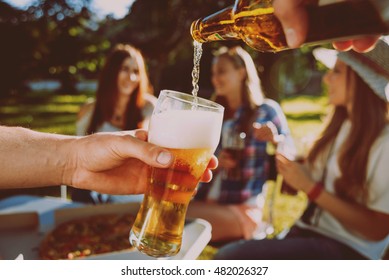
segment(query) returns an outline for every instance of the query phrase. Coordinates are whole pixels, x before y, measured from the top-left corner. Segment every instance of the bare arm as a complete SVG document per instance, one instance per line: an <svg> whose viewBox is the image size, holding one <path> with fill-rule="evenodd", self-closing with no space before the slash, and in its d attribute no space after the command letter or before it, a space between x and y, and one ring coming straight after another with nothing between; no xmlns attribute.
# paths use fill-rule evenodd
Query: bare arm
<svg viewBox="0 0 389 280"><path fill-rule="evenodd" d="M147 132L142 130L112 133L100 133L82 137L68 136L36 132L22 128L0 126L0 153L1 157L0 166L0 188L20 188L57 185L62 184L70 185L78 188L95 190L103 193L122 194L143 193L147 184L147 174L149 166L164 168L168 167L172 162L172 155L166 150L147 142ZM202 181L210 181L212 177L211 169L217 168L217 159L213 157L202 177Z"/></svg>
<svg viewBox="0 0 389 280"><path fill-rule="evenodd" d="M355 232L370 240L381 240L389 234L389 214L376 211L359 204L346 201L329 192L323 191L316 200L317 205L331 214L342 224L351 231ZM301 190L307 193L312 189L315 183L308 173L306 169L300 164L290 161L281 155L277 155L277 163L278 171L283 175L285 180L293 187L298 190Z"/></svg>
<svg viewBox="0 0 389 280"><path fill-rule="evenodd" d="M64 153L74 140L73 138L59 135L45 134L18 127L0 127L0 153L1 157L0 166L0 188L7 188L43 186L57 185L63 183L62 179L67 157Z"/></svg>

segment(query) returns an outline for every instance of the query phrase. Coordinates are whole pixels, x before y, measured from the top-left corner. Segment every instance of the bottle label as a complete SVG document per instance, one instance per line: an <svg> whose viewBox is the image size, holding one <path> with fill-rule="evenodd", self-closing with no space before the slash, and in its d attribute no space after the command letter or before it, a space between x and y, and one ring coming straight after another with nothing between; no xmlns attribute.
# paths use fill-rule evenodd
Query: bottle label
<svg viewBox="0 0 389 280"><path fill-rule="evenodd" d="M209 36L208 35L208 40L211 41L225 40L224 38L217 33L215 33L213 34Z"/></svg>

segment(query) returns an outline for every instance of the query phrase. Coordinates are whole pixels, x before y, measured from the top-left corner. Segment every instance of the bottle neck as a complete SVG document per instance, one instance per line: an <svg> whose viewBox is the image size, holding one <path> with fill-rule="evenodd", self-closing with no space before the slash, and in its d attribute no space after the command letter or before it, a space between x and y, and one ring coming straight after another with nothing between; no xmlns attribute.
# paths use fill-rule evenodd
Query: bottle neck
<svg viewBox="0 0 389 280"><path fill-rule="evenodd" d="M193 22L191 26L191 34L193 39L201 43L216 41L225 40L239 40L240 38L238 34L235 30L233 17L232 10L232 5L216 13L204 18L201 18Z"/></svg>
<svg viewBox="0 0 389 280"><path fill-rule="evenodd" d="M204 34L201 33L202 18L199 19L194 21L191 25L190 32L194 40L199 42L202 43L208 42L207 38L205 38Z"/></svg>

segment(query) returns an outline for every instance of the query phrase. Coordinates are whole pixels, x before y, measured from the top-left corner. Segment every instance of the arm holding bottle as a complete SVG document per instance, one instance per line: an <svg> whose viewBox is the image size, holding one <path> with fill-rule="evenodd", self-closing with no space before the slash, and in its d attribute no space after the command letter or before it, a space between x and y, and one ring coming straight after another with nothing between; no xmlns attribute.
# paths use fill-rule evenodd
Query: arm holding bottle
<svg viewBox="0 0 389 280"><path fill-rule="evenodd" d="M305 7L305 0L274 0L273 5L275 14L282 24L288 45L292 48L300 47L305 41L308 28L307 13ZM358 52L366 52L374 48L379 36L367 36L352 40L333 42L335 48L342 51L353 49Z"/></svg>
<svg viewBox="0 0 389 280"><path fill-rule="evenodd" d="M50 186L64 184L83 189L91 189L105 193L116 194L132 194L144 192L147 181L147 172L148 166L167 168L172 162L172 155L166 150L147 142L147 132L141 130L111 133L99 133L83 137L78 137L36 132L25 128L0 126L0 153L2 157L0 164L0 188L21 188ZM208 181L213 177L210 169L214 169L217 165L217 160L214 156L210 162L208 168L203 175L202 180Z"/></svg>

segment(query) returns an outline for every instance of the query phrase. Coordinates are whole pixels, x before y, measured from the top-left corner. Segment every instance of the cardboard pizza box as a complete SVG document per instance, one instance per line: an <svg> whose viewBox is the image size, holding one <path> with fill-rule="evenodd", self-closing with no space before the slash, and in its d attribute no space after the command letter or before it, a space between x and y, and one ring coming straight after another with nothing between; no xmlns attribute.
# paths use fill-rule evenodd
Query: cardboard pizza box
<svg viewBox="0 0 389 280"><path fill-rule="evenodd" d="M52 211L51 215L54 215L54 222L50 224L46 224L38 223L43 219L38 219L39 213L30 211L26 212L10 213L0 213L0 259L15 259L19 254L23 254L24 259L39 259L39 245L46 235L58 224L75 219L87 217L100 214L123 213L133 213L135 216L140 207L140 203L121 203L119 204L112 204L90 205L79 207L57 209ZM187 221L184 230L182 247L180 253L170 259L196 259L211 239L211 225L204 220L200 219ZM102 260L107 259L120 259L125 260L130 259L139 260L155 259L132 249L118 252L113 252L86 257L83 259L98 259ZM34 203L48 203L48 198L42 198L42 200ZM58 204L65 203L58 201ZM53 203L52 199L49 203Z"/></svg>
<svg viewBox="0 0 389 280"><path fill-rule="evenodd" d="M13 230L35 229L38 228L39 224L39 218L38 213L34 212L24 212L20 213L16 213L5 215L0 215L0 231Z"/></svg>
<svg viewBox="0 0 389 280"><path fill-rule="evenodd" d="M193 220L187 220L184 229L182 247L180 251L177 255L170 258L171 259L180 259L185 260L196 259L211 239L211 225L206 221L202 219L195 219ZM127 213L133 213L135 216L140 207L140 203L122 203L118 204L106 204L87 206L80 208L75 208L59 209L54 212L56 225L69 221L75 218L84 218L100 214L109 214L118 213L122 214ZM96 255L85 257L82 259L103 260L121 260L131 259L144 260L155 260L155 258L146 255L136 250L132 249L118 252L113 252Z"/></svg>
<svg viewBox="0 0 389 280"><path fill-rule="evenodd" d="M71 208L67 208L59 209L54 211L54 224L58 225L65 222L80 218L85 218L90 217L95 215L106 214L123 214L128 213L136 215L140 207L140 203L131 202L131 203L104 204L94 205L86 205L82 207Z"/></svg>
<svg viewBox="0 0 389 280"><path fill-rule="evenodd" d="M166 260L166 259L177 260L194 260L198 257L209 242L211 238L211 225L206 221L202 219L195 219L193 220L187 220L185 226L182 243L181 249L179 253L175 256L168 258L160 258ZM156 258L151 257L140 252L135 250L127 251L129 250L125 250L120 252L114 252L90 256L83 259L98 260L125 260L129 259L140 260L155 260Z"/></svg>

